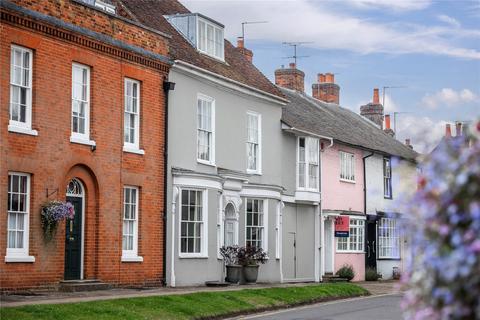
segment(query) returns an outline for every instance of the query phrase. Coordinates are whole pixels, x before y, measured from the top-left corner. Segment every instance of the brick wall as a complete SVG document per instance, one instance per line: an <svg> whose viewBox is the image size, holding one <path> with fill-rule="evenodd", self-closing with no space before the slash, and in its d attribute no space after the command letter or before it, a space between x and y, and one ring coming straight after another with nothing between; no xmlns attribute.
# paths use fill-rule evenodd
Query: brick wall
<svg viewBox="0 0 480 320"><path fill-rule="evenodd" d="M275 84L288 89L295 90L300 92L304 92L304 79L305 75L303 71L297 69L295 63L290 63L289 68L283 68L275 70Z"/></svg>
<svg viewBox="0 0 480 320"><path fill-rule="evenodd" d="M164 98L162 83L168 72L168 65L164 64L160 70L142 65L47 35L2 21L0 25L0 156L0 273L1 290L14 290L31 287L56 285L64 276L65 224L60 224L54 238L49 242L45 242L41 225L40 212L41 204L47 200L46 191L59 190L48 198L65 200L65 189L69 180L74 177L82 181L86 190L85 205L84 278L101 280L119 284L159 284L163 276L163 198ZM19 171L31 174L29 255L36 257L34 263L6 263L4 259L7 243L7 184L9 171ZM12 43L33 50L32 129L38 130L38 137L8 131L9 115L10 47ZM70 143L71 119L71 70L73 61L91 67L90 108L90 138L96 142L96 150L92 151L90 146ZM131 185L140 187L138 255L143 257L143 262L121 262L122 240L123 185ZM144 155L123 152L123 132L124 80L125 76L141 82L140 148L146 151ZM79 11L84 13L88 10L70 1L14 1L20 4L95 29L106 29L109 21L104 14L77 15ZM129 37L138 29L117 29L113 22L110 30L116 30L118 37L159 53L167 53L166 42L161 36L149 33L145 36ZM101 30L108 35L109 30Z"/></svg>

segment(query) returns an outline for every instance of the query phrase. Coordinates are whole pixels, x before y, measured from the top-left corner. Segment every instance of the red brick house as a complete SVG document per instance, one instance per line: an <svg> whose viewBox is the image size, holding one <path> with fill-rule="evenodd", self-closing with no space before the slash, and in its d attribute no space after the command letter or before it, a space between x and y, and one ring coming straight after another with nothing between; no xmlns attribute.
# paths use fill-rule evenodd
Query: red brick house
<svg viewBox="0 0 480 320"><path fill-rule="evenodd" d="M163 268L164 144L165 95L162 85L169 71L168 46L169 36L150 29L115 12L115 7L106 2L70 0L59 1L23 0L9 0L1 2L0 47L0 253L0 289L5 291L44 286L55 287L63 280L95 279L116 285L126 284L145 285L162 283L164 276ZM47 242L41 224L41 206L48 200L70 201L75 207L75 219L60 223L52 239Z"/></svg>

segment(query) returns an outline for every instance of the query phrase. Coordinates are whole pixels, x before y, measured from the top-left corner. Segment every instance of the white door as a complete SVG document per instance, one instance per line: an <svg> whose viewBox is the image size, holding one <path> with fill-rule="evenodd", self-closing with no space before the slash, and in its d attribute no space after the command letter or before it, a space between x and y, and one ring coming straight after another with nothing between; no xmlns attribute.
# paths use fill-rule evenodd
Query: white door
<svg viewBox="0 0 480 320"><path fill-rule="evenodd" d="M333 262L334 247L333 226L333 221L328 219L326 221L325 219L324 237L325 237L324 241L325 245L325 273L333 273L334 269Z"/></svg>

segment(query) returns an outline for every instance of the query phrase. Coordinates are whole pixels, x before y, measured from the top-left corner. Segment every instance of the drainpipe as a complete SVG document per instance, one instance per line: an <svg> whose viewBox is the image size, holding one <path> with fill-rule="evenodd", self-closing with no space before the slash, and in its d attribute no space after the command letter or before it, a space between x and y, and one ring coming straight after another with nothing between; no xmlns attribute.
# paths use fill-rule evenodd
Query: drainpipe
<svg viewBox="0 0 480 320"><path fill-rule="evenodd" d="M363 162L363 175L364 189L363 187L364 195L364 210L365 216L367 213L367 196L366 177L366 159L374 155L374 152L371 152L369 155L365 156L362 158Z"/></svg>
<svg viewBox="0 0 480 320"><path fill-rule="evenodd" d="M168 168L168 128L169 94L169 90L174 90L175 86L175 82L170 82L165 80L163 83L164 96L165 102L164 127L164 182L163 186L164 190L163 209L163 248L163 260L162 269L163 277L162 281L164 286L166 285L166 265L167 261L166 256L167 230L167 190Z"/></svg>
<svg viewBox="0 0 480 320"><path fill-rule="evenodd" d="M323 277L325 269L325 245L324 241L325 237L325 224L323 210L323 196L324 198L323 190L323 164L322 153L327 149L331 148L333 145L333 138L325 138L330 141L330 144L324 148L320 147L319 157L320 163L320 180L319 178L320 196L319 210L320 212L319 216L320 222L320 258L321 260L319 273L319 281L323 283ZM320 144L321 147L321 141Z"/></svg>

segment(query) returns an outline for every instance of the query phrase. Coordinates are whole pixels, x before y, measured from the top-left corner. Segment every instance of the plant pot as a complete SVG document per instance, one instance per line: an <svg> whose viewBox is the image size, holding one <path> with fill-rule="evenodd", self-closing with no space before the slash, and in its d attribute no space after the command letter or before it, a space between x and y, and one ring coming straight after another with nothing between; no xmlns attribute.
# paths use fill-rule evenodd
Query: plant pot
<svg viewBox="0 0 480 320"><path fill-rule="evenodd" d="M246 283L254 283L256 282L258 277L258 273L259 265L248 265L243 267L243 275Z"/></svg>
<svg viewBox="0 0 480 320"><path fill-rule="evenodd" d="M242 266L238 265L227 265L226 268L226 276L225 281L231 283L239 283L241 279L242 275Z"/></svg>

